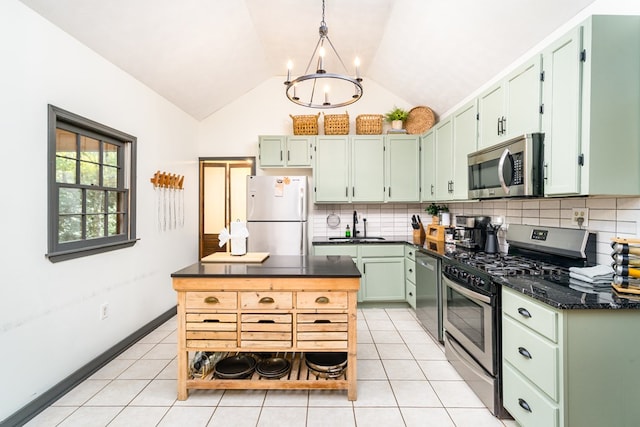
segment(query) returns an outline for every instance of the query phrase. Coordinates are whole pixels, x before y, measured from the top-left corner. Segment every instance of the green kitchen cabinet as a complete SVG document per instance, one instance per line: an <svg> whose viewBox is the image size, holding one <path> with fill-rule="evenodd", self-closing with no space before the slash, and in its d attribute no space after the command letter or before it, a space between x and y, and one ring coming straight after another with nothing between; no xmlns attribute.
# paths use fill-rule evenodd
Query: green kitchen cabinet
<svg viewBox="0 0 640 427"><path fill-rule="evenodd" d="M420 139L419 135L387 135L385 145L385 182L386 186L385 197L385 201L390 202L420 202Z"/></svg>
<svg viewBox="0 0 640 427"><path fill-rule="evenodd" d="M359 135L351 137L351 192L350 196L352 202L383 202L385 193L384 172L384 139L382 135Z"/></svg>
<svg viewBox="0 0 640 427"><path fill-rule="evenodd" d="M393 301L406 301L405 286L405 264L404 245L378 244L364 244L359 246L360 263L362 276L361 285L362 298L364 302Z"/></svg>
<svg viewBox="0 0 640 427"><path fill-rule="evenodd" d="M435 134L435 167L436 171L435 188L435 200L445 201L450 200L464 200L468 199L467 155L476 150L477 138L477 102L473 100L460 108L449 117L436 125Z"/></svg>
<svg viewBox="0 0 640 427"><path fill-rule="evenodd" d="M638 325L638 311L631 309L571 309L559 310L514 290L502 287L502 302L503 404L521 427L538 426L570 427L575 426L587 427L612 426L634 426L640 418L640 407L637 403L636 391L640 376L637 364L640 359L640 343L629 334L630 325Z"/></svg>
<svg viewBox="0 0 640 427"><path fill-rule="evenodd" d="M435 144L436 148L435 159L436 181L435 200L451 200L452 188L453 142L453 121L451 116L436 125L435 132Z"/></svg>
<svg viewBox="0 0 640 427"><path fill-rule="evenodd" d="M421 202L432 202L436 200L436 152L435 129L431 129L421 137L421 146L420 150L421 158L420 162L421 166L420 177L421 175Z"/></svg>
<svg viewBox="0 0 640 427"><path fill-rule="evenodd" d="M452 180L450 196L454 200L464 200L468 199L468 154L475 151L477 146L477 102L474 100L459 108L453 115L453 133L452 170L451 174Z"/></svg>
<svg viewBox="0 0 640 427"><path fill-rule="evenodd" d="M478 97L478 149L485 148L526 133L540 132L541 84L541 55L536 55L499 82L488 89Z"/></svg>
<svg viewBox="0 0 640 427"><path fill-rule="evenodd" d="M313 175L314 183L314 201L317 203L346 203L350 201L349 191L350 181L350 144L348 136L318 136L316 140Z"/></svg>
<svg viewBox="0 0 640 427"><path fill-rule="evenodd" d="M596 15L591 17L543 50L543 95L544 109L542 128L545 134L545 195L552 196L575 195L640 195L640 170L638 166L640 157L640 127L638 121L640 112L640 16L600 16Z"/></svg>
<svg viewBox="0 0 640 427"><path fill-rule="evenodd" d="M380 202L384 202L384 140L382 135L360 136L348 136L318 136L315 149L314 187L315 202L320 203Z"/></svg>
<svg viewBox="0 0 640 427"><path fill-rule="evenodd" d="M259 152L258 159L260 168L280 168L284 167L307 168L312 167L312 155L315 138L314 136L293 136L263 135L259 137Z"/></svg>
<svg viewBox="0 0 640 427"><path fill-rule="evenodd" d="M358 295L358 302L380 302L384 301L393 302L406 301L405 284L405 245L399 244L333 244L329 245L313 245L315 255L340 255L351 256L362 274L361 285Z"/></svg>
<svg viewBox="0 0 640 427"><path fill-rule="evenodd" d="M415 310L416 308L416 265L415 254L417 249L413 246L409 245L405 245L404 251L405 253L405 298L408 304Z"/></svg>

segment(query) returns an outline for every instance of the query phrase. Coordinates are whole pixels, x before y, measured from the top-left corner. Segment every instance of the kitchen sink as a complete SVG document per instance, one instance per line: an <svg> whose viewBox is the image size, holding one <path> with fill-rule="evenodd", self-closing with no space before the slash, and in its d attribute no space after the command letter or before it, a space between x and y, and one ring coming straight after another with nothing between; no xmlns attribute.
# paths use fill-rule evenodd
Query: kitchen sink
<svg viewBox="0 0 640 427"><path fill-rule="evenodd" d="M347 242L354 243L363 242L367 242L382 241L386 239L382 237L329 237L330 242L331 241L340 242Z"/></svg>

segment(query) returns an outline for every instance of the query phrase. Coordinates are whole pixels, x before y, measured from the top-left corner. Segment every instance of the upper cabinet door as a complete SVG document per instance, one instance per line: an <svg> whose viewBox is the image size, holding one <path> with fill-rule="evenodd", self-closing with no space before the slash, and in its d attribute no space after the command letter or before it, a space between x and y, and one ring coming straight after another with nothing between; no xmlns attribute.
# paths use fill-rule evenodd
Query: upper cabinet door
<svg viewBox="0 0 640 427"><path fill-rule="evenodd" d="M435 163L436 167L436 189L435 200L450 200L452 196L453 176L452 172L453 158L453 127L452 118L450 117L436 125L435 133L436 159Z"/></svg>
<svg viewBox="0 0 640 427"><path fill-rule="evenodd" d="M462 107L453 114L453 140L452 163L452 171L451 198L455 200L464 200L468 199L468 154L477 150L477 105L475 99L473 101Z"/></svg>
<svg viewBox="0 0 640 427"><path fill-rule="evenodd" d="M581 65L580 58L582 47L582 27L578 27L551 45L543 52L544 78L543 88L545 109L543 116L543 130L545 134L544 146L545 178L545 195L580 194L580 168L578 160L581 151L580 146L580 128L581 106L580 90L581 82Z"/></svg>
<svg viewBox="0 0 640 427"><path fill-rule="evenodd" d="M436 189L436 164L435 129L432 129L424 135L421 139L421 202L430 202L435 201Z"/></svg>
<svg viewBox="0 0 640 427"><path fill-rule="evenodd" d="M418 202L420 199L420 174L419 135L386 135L386 189L385 200L389 202Z"/></svg>
<svg viewBox="0 0 640 427"><path fill-rule="evenodd" d="M502 124L505 118L505 89L502 81L486 91L478 97L479 127L479 131L478 148L482 148L491 146L499 142L503 137Z"/></svg>
<svg viewBox="0 0 640 427"><path fill-rule="evenodd" d="M345 202L349 202L349 189L350 185L349 180L349 164L350 160L349 151L349 136L318 136L316 141L314 165L314 192L315 202L322 203L332 202L336 203Z"/></svg>
<svg viewBox="0 0 640 427"><path fill-rule="evenodd" d="M384 201L384 138L382 135L373 135L369 136L361 135L351 137L352 156L351 191L351 202L380 202Z"/></svg>
<svg viewBox="0 0 640 427"><path fill-rule="evenodd" d="M287 146L286 165L289 167L311 167L313 144L315 140L315 136L287 136Z"/></svg>
<svg viewBox="0 0 640 427"><path fill-rule="evenodd" d="M285 154L284 152L285 148L286 136L259 136L259 165L261 168L266 167L283 167L285 164Z"/></svg>
<svg viewBox="0 0 640 427"><path fill-rule="evenodd" d="M540 132L541 126L541 94L542 90L541 83L541 55L537 55L505 79L506 91L506 110L505 123L502 124L506 132L506 137L510 138L529 133Z"/></svg>

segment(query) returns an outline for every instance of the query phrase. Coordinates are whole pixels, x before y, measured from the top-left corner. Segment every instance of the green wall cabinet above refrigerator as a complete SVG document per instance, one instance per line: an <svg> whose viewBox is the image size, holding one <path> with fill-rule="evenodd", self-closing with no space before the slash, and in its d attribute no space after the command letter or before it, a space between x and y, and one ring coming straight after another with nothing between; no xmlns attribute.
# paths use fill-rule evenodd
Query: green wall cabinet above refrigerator
<svg viewBox="0 0 640 427"><path fill-rule="evenodd" d="M259 137L259 152L258 159L260 168L281 168L285 167L298 168L308 168L312 167L312 153L316 136L303 136L263 135Z"/></svg>

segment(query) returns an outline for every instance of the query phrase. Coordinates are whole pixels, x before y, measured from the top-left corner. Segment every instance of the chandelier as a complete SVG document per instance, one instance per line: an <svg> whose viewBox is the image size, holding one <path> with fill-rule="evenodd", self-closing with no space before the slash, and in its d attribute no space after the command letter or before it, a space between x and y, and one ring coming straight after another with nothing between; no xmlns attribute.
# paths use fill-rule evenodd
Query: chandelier
<svg viewBox="0 0 640 427"><path fill-rule="evenodd" d="M295 103L306 107L317 108L336 108L352 104L361 98L363 93L362 80L359 74L360 59L355 58L355 77L350 76L344 63L328 36L328 28L325 22L325 1L322 0L322 19L319 29L319 39L309 61L304 74L292 80L291 75L293 65L290 60L287 65L286 94L287 98ZM344 69L344 74L330 73L325 69L325 64L328 60L325 42ZM316 70L313 74L309 72L311 65L317 57ZM344 97L342 101L334 101L337 94ZM336 88L341 89L336 92Z"/></svg>

